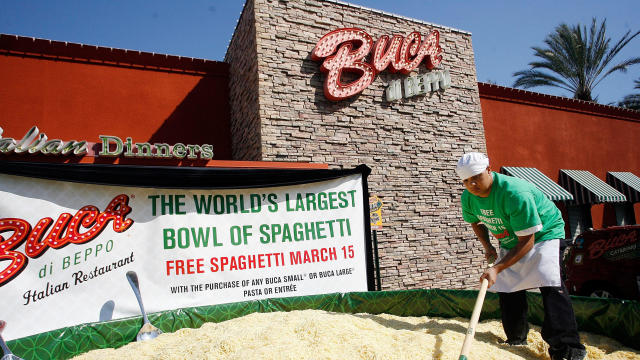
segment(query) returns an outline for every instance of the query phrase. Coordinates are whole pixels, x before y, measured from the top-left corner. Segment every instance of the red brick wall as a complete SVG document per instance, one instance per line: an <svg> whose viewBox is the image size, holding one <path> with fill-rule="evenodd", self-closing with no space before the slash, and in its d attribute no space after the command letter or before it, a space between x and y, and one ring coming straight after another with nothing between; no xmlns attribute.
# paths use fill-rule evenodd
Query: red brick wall
<svg viewBox="0 0 640 360"><path fill-rule="evenodd" d="M228 77L226 64L202 61L204 65L192 66L190 59L178 60L174 57L100 48L25 38L19 38L3 35L0 39L0 78L2 82L0 89L0 125L4 130L3 137L21 138L34 124L51 139L99 141L98 135L113 135L121 138L132 137L132 142L210 144L214 146L215 159L231 159L228 100L227 95Z"/></svg>

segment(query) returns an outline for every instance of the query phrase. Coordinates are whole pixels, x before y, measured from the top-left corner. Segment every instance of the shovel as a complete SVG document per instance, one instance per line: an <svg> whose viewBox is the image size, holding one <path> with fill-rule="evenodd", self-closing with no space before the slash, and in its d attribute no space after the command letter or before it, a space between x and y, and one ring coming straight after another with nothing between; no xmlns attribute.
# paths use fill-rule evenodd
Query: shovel
<svg viewBox="0 0 640 360"><path fill-rule="evenodd" d="M156 337L163 332L151 324L148 319L146 312L145 312L139 288L139 284L137 274L133 271L129 271L125 274L132 288L137 300L140 307L143 318L143 325L136 337L136 341L143 341L152 339Z"/></svg>
<svg viewBox="0 0 640 360"><path fill-rule="evenodd" d="M0 336L0 346L2 349L4 354L0 360L23 360L23 359L13 354L8 347L5 342L1 335ZM6 325L6 321L0 320L0 334L4 329Z"/></svg>
<svg viewBox="0 0 640 360"><path fill-rule="evenodd" d="M475 332L475 328L478 322L488 285L488 280L483 278L481 282L481 286L473 309L469 325L467 331L460 354L458 360L467 360L470 348L474 338ZM495 258L489 260L489 267L493 266Z"/></svg>

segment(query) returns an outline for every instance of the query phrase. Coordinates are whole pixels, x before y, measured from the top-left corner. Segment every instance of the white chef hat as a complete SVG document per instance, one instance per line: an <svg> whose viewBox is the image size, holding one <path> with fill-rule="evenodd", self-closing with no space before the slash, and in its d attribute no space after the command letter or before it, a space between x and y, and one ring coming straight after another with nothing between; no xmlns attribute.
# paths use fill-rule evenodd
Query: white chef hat
<svg viewBox="0 0 640 360"><path fill-rule="evenodd" d="M472 152L463 155L459 160L456 167L456 171L460 178L463 180L478 174L486 170L489 165L489 160L486 155L476 152Z"/></svg>

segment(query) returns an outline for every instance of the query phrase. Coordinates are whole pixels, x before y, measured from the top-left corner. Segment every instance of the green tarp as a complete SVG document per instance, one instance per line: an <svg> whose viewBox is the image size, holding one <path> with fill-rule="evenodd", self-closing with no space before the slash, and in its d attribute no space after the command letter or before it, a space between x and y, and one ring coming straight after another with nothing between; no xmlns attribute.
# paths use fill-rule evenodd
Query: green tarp
<svg viewBox="0 0 640 360"><path fill-rule="evenodd" d="M220 322L255 312L266 312L314 309L345 313L368 313L373 314L386 313L399 316L459 317L470 318L478 292L473 290L417 290L340 293L272 299L179 309L149 315L150 322L165 332L173 332L184 327L197 328L206 322ZM90 350L111 347L117 348L135 340L136 335L142 325L142 318L138 316L121 320L85 324L61 329L10 341L8 345L16 355L32 360L57 359L67 359ZM625 300L572 297L574 307L580 331L595 333L615 339L627 346L640 350L640 302ZM543 311L540 293L529 292L528 296L529 304L529 321L533 324L542 325ZM497 294L487 293L479 321L490 319L499 319L500 313Z"/></svg>

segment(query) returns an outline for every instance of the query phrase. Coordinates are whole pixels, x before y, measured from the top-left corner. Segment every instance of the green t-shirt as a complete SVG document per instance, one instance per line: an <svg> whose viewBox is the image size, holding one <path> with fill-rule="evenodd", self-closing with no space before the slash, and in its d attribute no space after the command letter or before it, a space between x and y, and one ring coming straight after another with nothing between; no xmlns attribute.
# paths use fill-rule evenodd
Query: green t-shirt
<svg viewBox="0 0 640 360"><path fill-rule="evenodd" d="M535 233L535 243L552 239L561 239L565 237L565 225L559 210L552 201L547 198L541 191L528 181L521 179L493 172L493 182L489 196L485 198L476 196L465 190L461 197L463 219L470 223L482 222L499 241L502 248L510 249L516 246L518 239L516 233L542 225L542 229Z"/></svg>

